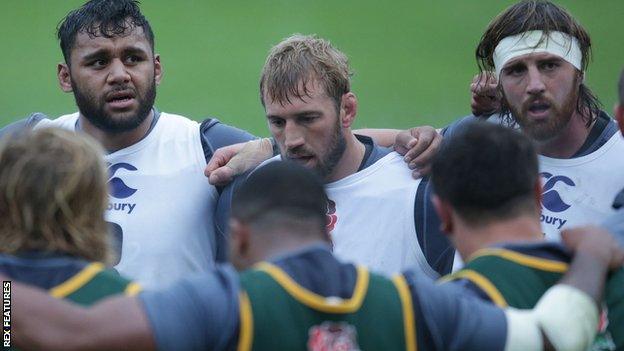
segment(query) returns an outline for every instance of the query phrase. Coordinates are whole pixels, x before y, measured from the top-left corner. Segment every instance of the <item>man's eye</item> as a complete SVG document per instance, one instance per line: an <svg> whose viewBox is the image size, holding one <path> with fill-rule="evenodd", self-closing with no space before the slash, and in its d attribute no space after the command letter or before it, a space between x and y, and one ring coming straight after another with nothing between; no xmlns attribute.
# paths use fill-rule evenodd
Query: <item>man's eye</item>
<svg viewBox="0 0 624 351"><path fill-rule="evenodd" d="M542 68L548 71L551 71L559 67L559 64L555 62L547 62L542 64Z"/></svg>
<svg viewBox="0 0 624 351"><path fill-rule="evenodd" d="M524 67L518 66L514 66L506 69L505 70L505 74L508 75L513 76L517 76L521 75L524 71L525 70Z"/></svg>
<svg viewBox="0 0 624 351"><path fill-rule="evenodd" d="M283 127L284 123L284 121L280 119L270 119L270 123L272 126L280 128Z"/></svg>
<svg viewBox="0 0 624 351"><path fill-rule="evenodd" d="M131 64L134 64L142 61L142 58L136 55L131 55L127 57L126 61Z"/></svg>
<svg viewBox="0 0 624 351"><path fill-rule="evenodd" d="M91 66L95 68L99 68L104 67L107 63L107 61L103 59L99 59L97 60L91 61L89 64L89 66Z"/></svg>
<svg viewBox="0 0 624 351"><path fill-rule="evenodd" d="M317 118L316 116L307 116L303 117L300 117L299 120L302 123L310 123L314 122Z"/></svg>

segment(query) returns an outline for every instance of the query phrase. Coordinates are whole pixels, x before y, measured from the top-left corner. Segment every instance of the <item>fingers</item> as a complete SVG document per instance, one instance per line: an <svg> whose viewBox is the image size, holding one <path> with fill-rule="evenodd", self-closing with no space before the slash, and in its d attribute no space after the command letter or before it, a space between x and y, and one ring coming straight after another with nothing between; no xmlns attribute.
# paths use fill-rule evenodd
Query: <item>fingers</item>
<svg viewBox="0 0 624 351"><path fill-rule="evenodd" d="M224 186L230 183L233 179L236 173L233 169L228 166L224 166L217 169L210 173L208 176L209 183L215 186Z"/></svg>
<svg viewBox="0 0 624 351"><path fill-rule="evenodd" d="M394 150L401 155L404 155L416 144L417 140L412 135L409 130L405 130L400 132L397 136L395 140Z"/></svg>
<svg viewBox="0 0 624 351"><path fill-rule="evenodd" d="M471 97L471 110L474 116L478 116L490 113L494 111L498 108L500 101L500 94L498 88L498 83L494 74L490 72L484 72L474 76L470 85Z"/></svg>
<svg viewBox="0 0 624 351"><path fill-rule="evenodd" d="M414 170L418 170L421 176L430 174L431 164L436 154L443 139L441 135L437 134L434 138L424 151L417 156L416 156L409 162L408 167Z"/></svg>
<svg viewBox="0 0 624 351"><path fill-rule="evenodd" d="M223 166L227 164L231 158L238 154L245 144L246 143L239 143L217 149L213 154L211 158L208 162L204 172L205 176L209 178L210 173Z"/></svg>
<svg viewBox="0 0 624 351"><path fill-rule="evenodd" d="M430 173L431 167L431 163L443 138L433 127L427 126L411 128L409 131L404 131L398 134L395 143L395 150L400 154L404 155L404 159L409 168L413 170L412 175L415 179L419 178Z"/></svg>
<svg viewBox="0 0 624 351"><path fill-rule="evenodd" d="M584 235L584 231L583 231L582 227L574 227L576 228L565 229L561 231L561 238L564 245L569 249L573 251L577 250L580 242Z"/></svg>
<svg viewBox="0 0 624 351"><path fill-rule="evenodd" d="M413 138L408 145L409 149L405 155L405 162L411 163L414 159L418 157L429 148L434 140L438 134L434 128L427 126L423 126L410 129L410 133Z"/></svg>

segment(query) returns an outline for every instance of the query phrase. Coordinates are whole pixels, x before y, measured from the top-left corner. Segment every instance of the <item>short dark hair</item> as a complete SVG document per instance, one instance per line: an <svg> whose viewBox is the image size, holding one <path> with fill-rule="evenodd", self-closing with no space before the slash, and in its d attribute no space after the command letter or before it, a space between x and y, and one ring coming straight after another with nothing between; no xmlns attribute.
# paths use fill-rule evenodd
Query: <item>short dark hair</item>
<svg viewBox="0 0 624 351"><path fill-rule="evenodd" d="M253 172L235 194L232 201L232 217L242 222L252 225L260 224L264 227L282 226L286 223L296 226L302 224L306 226L313 225L310 229L324 232L326 224L327 197L325 193L322 180L311 171L293 162L278 161L270 163Z"/></svg>
<svg viewBox="0 0 624 351"><path fill-rule="evenodd" d="M472 224L482 224L493 220L511 218L527 211L536 209L534 190L535 185L538 180L538 162L535 148L531 140L517 131L494 123L483 121L469 124L456 134L444 140L433 162L432 169L432 180L435 192L440 199L448 202L463 219Z"/></svg>
<svg viewBox="0 0 624 351"><path fill-rule="evenodd" d="M492 20L483 35L476 49L476 59L481 72L495 70L493 56L496 47L504 38L533 30L540 30L547 34L552 31L556 31L568 34L578 40L582 56L582 71L585 72L591 59L591 40L589 34L577 20L564 8L549 1L539 0L523 0L509 7ZM585 84L581 82L579 90L576 111L583 117L588 128L596 117L600 114L601 104L599 100ZM498 111L508 123L513 124L513 120L509 107L504 98Z"/></svg>
<svg viewBox="0 0 624 351"><path fill-rule="evenodd" d="M139 27L143 29L145 36L150 44L153 52L154 50L154 35L150 25L146 18L142 14L139 7L139 1L135 0L90 0L81 7L72 11L62 20L57 29L57 34L65 61L69 64L71 51L75 43L76 36L81 32L85 32L92 38L100 36L107 38L124 35L129 30Z"/></svg>

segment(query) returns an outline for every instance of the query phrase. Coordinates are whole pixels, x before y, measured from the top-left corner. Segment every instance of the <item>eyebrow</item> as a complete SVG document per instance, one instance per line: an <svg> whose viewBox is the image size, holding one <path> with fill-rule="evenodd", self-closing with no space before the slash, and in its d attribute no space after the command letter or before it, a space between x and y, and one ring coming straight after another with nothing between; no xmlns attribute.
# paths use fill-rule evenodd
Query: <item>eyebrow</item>
<svg viewBox="0 0 624 351"><path fill-rule="evenodd" d="M82 62L83 61L88 61L97 58L105 57L108 56L108 51L104 49L99 49L91 53L85 55L81 57Z"/></svg>
<svg viewBox="0 0 624 351"><path fill-rule="evenodd" d="M552 57L540 59L536 60L539 62L563 62L564 60L565 59L555 56L553 57Z"/></svg>
<svg viewBox="0 0 624 351"><path fill-rule="evenodd" d="M124 54L133 54L144 55L148 55L148 51L140 47L132 46L131 47L125 48L123 51Z"/></svg>
<svg viewBox="0 0 624 351"><path fill-rule="evenodd" d="M294 118L301 117L320 116L322 113L319 111L313 110L309 110L311 111L305 111L299 112L293 115ZM284 118L283 116L277 115L266 115L267 119L276 118Z"/></svg>
<svg viewBox="0 0 624 351"><path fill-rule="evenodd" d="M109 56L109 50L101 48L95 51L82 56L81 60L88 61L96 58L107 57ZM147 56L148 54L145 49L135 46L131 46L123 49L123 55L133 54Z"/></svg>

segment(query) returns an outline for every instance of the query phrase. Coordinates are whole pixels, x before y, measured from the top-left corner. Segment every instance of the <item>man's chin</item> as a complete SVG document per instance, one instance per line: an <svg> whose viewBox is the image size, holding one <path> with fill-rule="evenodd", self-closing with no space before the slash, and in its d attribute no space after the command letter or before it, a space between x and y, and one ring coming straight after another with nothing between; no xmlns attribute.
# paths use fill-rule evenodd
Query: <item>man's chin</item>
<svg viewBox="0 0 624 351"><path fill-rule="evenodd" d="M95 123L91 120L92 124L94 124L97 128L110 133L120 133L129 132L134 130L138 128L143 122L147 118L140 118L135 115L122 116L118 115L111 116L107 116L104 120L100 120Z"/></svg>
<svg viewBox="0 0 624 351"><path fill-rule="evenodd" d="M528 136L533 140L539 142L544 142L548 141L552 139L557 135L559 131L554 129L553 126L544 123L544 125L536 125L534 124L528 127L522 127L523 133Z"/></svg>

